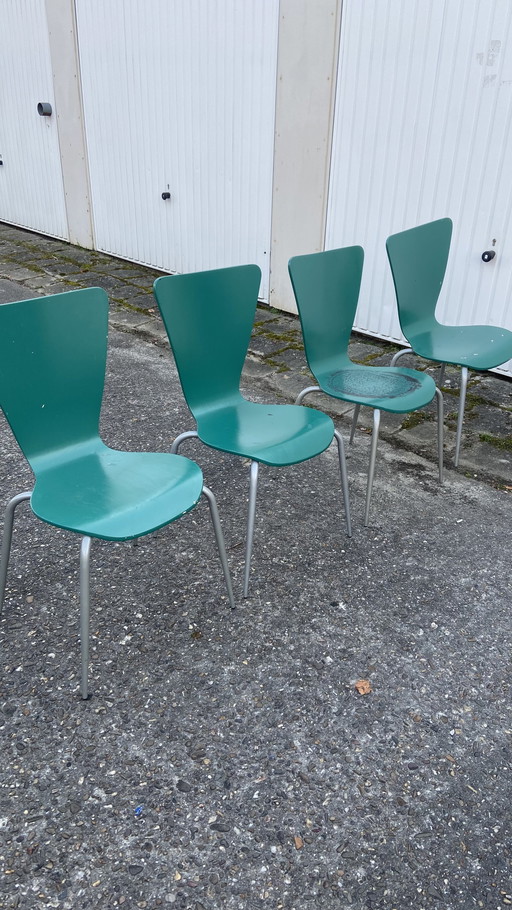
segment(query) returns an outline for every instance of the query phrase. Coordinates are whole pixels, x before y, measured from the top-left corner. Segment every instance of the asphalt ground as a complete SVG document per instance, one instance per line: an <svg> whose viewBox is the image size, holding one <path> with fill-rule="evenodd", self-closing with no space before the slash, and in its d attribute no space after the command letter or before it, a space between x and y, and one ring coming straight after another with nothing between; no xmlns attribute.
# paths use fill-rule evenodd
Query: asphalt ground
<svg viewBox="0 0 512 910"><path fill-rule="evenodd" d="M261 470L250 598L241 599L249 465L190 440L180 451L197 460L217 497L235 587L236 611L228 606L206 504L136 546L93 542L90 701L79 698L78 609L78 538L40 523L23 504L18 508L4 614L0 623L0 725L3 746L0 779L0 907L151 908L173 905L184 910L338 908L504 908L512 903L510 530L511 500L505 483L486 482L447 467L445 485L438 485L436 463L397 434L380 443L370 528L362 525L369 439L362 426L348 460L354 534L347 540L335 448L301 467ZM158 334L125 322L122 331L112 328L102 428L105 441L117 447L167 452L176 433L191 427L171 356ZM244 393L256 400L284 401L300 377L282 371L271 381L272 365L254 352L244 375ZM31 474L4 422L0 426L0 482L5 498L31 486ZM113 322L130 313L114 303ZM341 415L337 424L346 437L350 421Z"/></svg>

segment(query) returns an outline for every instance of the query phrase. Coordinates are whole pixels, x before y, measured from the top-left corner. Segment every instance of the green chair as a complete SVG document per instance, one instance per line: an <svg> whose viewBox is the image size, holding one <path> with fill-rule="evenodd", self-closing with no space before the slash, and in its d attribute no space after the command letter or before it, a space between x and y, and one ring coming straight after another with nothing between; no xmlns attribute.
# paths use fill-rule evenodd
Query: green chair
<svg viewBox="0 0 512 910"><path fill-rule="evenodd" d="M436 320L435 312L445 273L449 253L452 231L452 219L444 218L392 235L387 239L386 246L394 282L401 328L409 346L395 354L391 362L393 366L402 355L413 352L426 359L442 363L439 385L443 384L445 363L462 366L454 465L458 467L468 375L468 370L489 370L502 364L512 357L512 332L496 326L468 325L457 326L441 324Z"/></svg>
<svg viewBox="0 0 512 910"><path fill-rule="evenodd" d="M164 453L135 453L113 450L105 445L98 434L106 364L108 321L108 298L102 289L92 288L0 305L0 405L35 476L34 490L16 495L6 508L0 565L0 609L4 598L15 508L22 501L29 500L33 513L45 522L83 535L80 557L81 696L88 698L89 618L89 570L91 538L120 541L135 539L166 525L193 509L202 494L208 499L230 603L234 607L231 582L215 499L211 491L204 487L201 469L189 459Z"/></svg>
<svg viewBox="0 0 512 910"><path fill-rule="evenodd" d="M343 441L329 417L307 408L284 404L270 405L249 401L240 394L240 380L250 338L257 302L261 273L257 265L243 265L197 273L162 277L155 281L154 292L172 347L186 401L196 422L197 429L180 434L174 441L171 451L175 453L185 438L197 437L209 447L251 459L250 484L244 583L244 596L248 596L254 526L259 462L276 467L307 461L329 447L334 435L337 441L348 536L351 532L347 477Z"/></svg>
<svg viewBox="0 0 512 910"><path fill-rule="evenodd" d="M360 365L351 361L347 352L358 300L363 266L364 252L360 246L343 248L294 257L289 261L289 271L301 321L307 361L318 385L307 387L299 395L296 404L313 391L321 391L332 397L355 404L350 441L352 442L360 407L364 404L373 408L373 429L367 485L364 525L368 525L375 467L381 410L393 413L406 413L425 406L437 395L439 479L443 481L443 399L432 378L418 371L406 369Z"/></svg>

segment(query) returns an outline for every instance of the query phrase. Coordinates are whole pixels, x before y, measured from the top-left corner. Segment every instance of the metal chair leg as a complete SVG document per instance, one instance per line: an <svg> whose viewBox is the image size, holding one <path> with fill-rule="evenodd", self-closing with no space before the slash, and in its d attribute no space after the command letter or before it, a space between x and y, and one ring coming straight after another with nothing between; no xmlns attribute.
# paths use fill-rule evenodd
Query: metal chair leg
<svg viewBox="0 0 512 910"><path fill-rule="evenodd" d="M394 354L390 362L390 366L395 366L399 358L406 354L413 353L412 348L408 347L402 349Z"/></svg>
<svg viewBox="0 0 512 910"><path fill-rule="evenodd" d="M251 461L250 474L249 505L247 529L246 551L244 577L243 597L248 597L250 572L255 518L257 489L259 464L255 461Z"/></svg>
<svg viewBox="0 0 512 910"><path fill-rule="evenodd" d="M443 452L444 430L444 402L442 393L439 388L436 387L437 409L438 431L438 452L439 474L439 481L442 485L444 477L444 456Z"/></svg>
<svg viewBox="0 0 512 910"><path fill-rule="evenodd" d="M349 440L349 444L352 445L357 425L358 418L360 410L360 404L355 404Z"/></svg>
<svg viewBox="0 0 512 910"><path fill-rule="evenodd" d="M176 454L181 443L185 440L189 438L198 437L198 431L186 431L176 437L172 445L170 450L171 454Z"/></svg>
<svg viewBox="0 0 512 910"><path fill-rule="evenodd" d="M210 510L211 517L222 567L230 604L231 608L235 609L235 604L230 573L228 565L224 538L221 526L215 497L211 490L203 485L202 493L207 499Z"/></svg>
<svg viewBox="0 0 512 910"><path fill-rule="evenodd" d="M88 675L89 653L89 624L90 602L90 574L89 570L90 560L91 538L87 536L82 538L80 554L80 632L81 654L81 696L85 701L88 697Z"/></svg>
<svg viewBox="0 0 512 910"><path fill-rule="evenodd" d="M4 516L4 520L2 544L0 559L0 614L2 609L3 605L11 545L14 519L14 513L17 505L23 501L30 500L32 492L24 492L17 495L11 499L6 508Z"/></svg>
<svg viewBox="0 0 512 910"><path fill-rule="evenodd" d="M320 386L312 386L306 388L300 392L296 399L294 403L296 405L300 405L304 397L311 392L316 391L321 391Z"/></svg>
<svg viewBox="0 0 512 910"><path fill-rule="evenodd" d="M439 376L438 383L439 389L444 383L445 375L446 363L441 363L441 366Z"/></svg>
<svg viewBox="0 0 512 910"><path fill-rule="evenodd" d="M455 467L458 467L463 423L468 376L468 368L463 365L461 375L461 385L459 401L459 407L456 436L456 443L454 463Z"/></svg>
<svg viewBox="0 0 512 910"><path fill-rule="evenodd" d="M380 422L380 409L374 409L373 420L373 429L371 443L370 460L368 474L366 500L364 526L367 527L369 522L370 505L371 500L374 474Z"/></svg>
<svg viewBox="0 0 512 910"><path fill-rule="evenodd" d="M335 429L334 434L338 447L339 462L343 495L348 537L352 537L351 522L349 492L347 471L343 439L339 431Z"/></svg>

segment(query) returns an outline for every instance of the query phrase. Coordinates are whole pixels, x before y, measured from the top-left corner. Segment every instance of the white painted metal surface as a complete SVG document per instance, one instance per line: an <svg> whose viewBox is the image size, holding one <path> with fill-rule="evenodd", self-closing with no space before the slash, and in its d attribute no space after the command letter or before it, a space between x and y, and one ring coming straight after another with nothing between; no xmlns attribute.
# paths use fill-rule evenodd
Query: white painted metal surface
<svg viewBox="0 0 512 910"><path fill-rule="evenodd" d="M6 221L67 240L68 233L60 155L45 7L45 0L2 0L0 15L0 159L3 163L0 167L0 220ZM53 116L39 116L37 109L39 101L52 104Z"/></svg>
<svg viewBox="0 0 512 910"><path fill-rule="evenodd" d="M131 0L76 0L80 58L96 245L98 249L166 270L184 272L247 262L257 262L263 270L262 297L268 295L274 125L278 0ZM162 192L170 192L170 199L162 201Z"/></svg>
<svg viewBox="0 0 512 910"><path fill-rule="evenodd" d="M326 244L330 248L359 242L366 250L365 272L356 324L359 330L394 340L401 340L390 273L385 252L385 239L389 234L448 214L455 223L449 266L438 311L441 320L450 323L499 324L512 330L512 5L510 0L373 0L344 0L341 27L341 46ZM482 252L494 248L497 257L489 264L482 263ZM500 371L512 375L512 360Z"/></svg>

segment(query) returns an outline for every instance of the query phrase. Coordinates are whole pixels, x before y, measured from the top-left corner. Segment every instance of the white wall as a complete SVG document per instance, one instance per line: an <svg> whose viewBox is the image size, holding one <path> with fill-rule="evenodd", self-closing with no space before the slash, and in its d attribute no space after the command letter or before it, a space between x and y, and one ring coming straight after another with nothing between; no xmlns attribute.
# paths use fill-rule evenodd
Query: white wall
<svg viewBox="0 0 512 910"><path fill-rule="evenodd" d="M292 256L322 250L324 246L337 64L341 0L280 0L278 72L274 164L271 277L271 304L280 309L297 312L287 270L287 262Z"/></svg>

